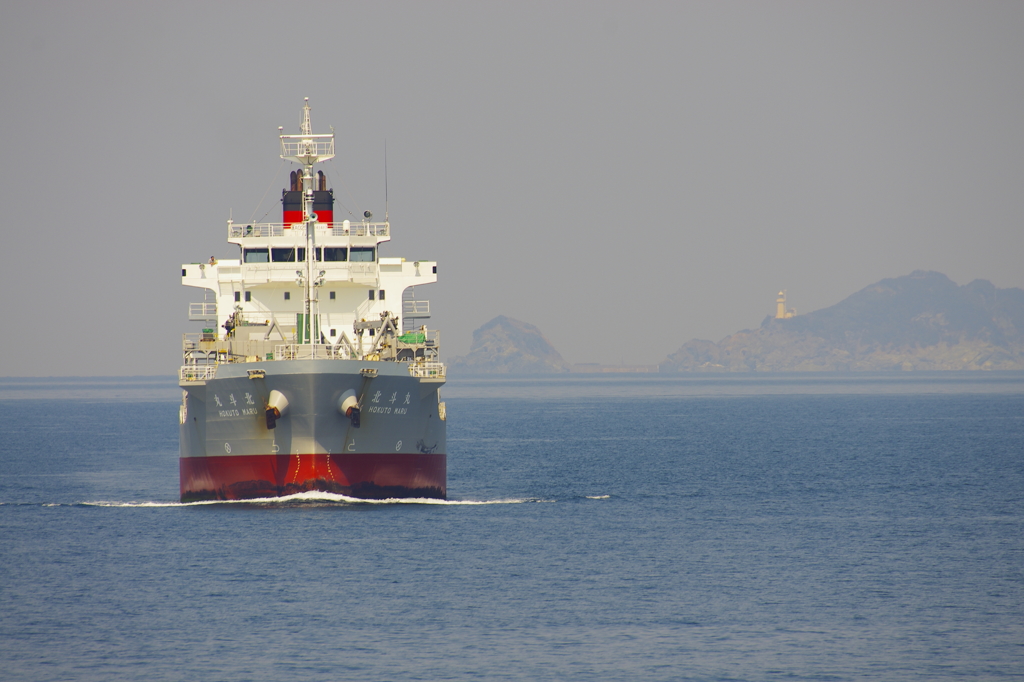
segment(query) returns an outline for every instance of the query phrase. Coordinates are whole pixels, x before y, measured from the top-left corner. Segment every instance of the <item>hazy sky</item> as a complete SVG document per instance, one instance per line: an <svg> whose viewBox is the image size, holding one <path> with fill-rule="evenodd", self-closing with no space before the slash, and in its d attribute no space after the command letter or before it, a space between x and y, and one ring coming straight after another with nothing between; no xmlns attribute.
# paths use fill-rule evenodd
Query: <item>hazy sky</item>
<svg viewBox="0 0 1024 682"><path fill-rule="evenodd" d="M439 260L439 283L419 290L431 303L446 358L467 352L473 330L500 313L537 325L569 362L656 363L691 337L714 339L760 324L783 287L799 313L830 306L874 281L923 269L942 271L960 284L982 277L1001 287L1024 287L1024 2L893 2L404 2L173 2L4 2L0 26L0 100L4 133L0 191L4 211L1 316L5 330L0 376L173 374L180 363L180 334L202 326L187 321L187 304L203 294L180 285L180 263L238 254L225 240L225 219L280 221L280 194L289 168L278 157L278 125L297 133L303 97L310 97L315 132L336 128L339 157L325 166L339 201L335 214L384 213L384 148L386 139L393 240L382 255Z"/></svg>

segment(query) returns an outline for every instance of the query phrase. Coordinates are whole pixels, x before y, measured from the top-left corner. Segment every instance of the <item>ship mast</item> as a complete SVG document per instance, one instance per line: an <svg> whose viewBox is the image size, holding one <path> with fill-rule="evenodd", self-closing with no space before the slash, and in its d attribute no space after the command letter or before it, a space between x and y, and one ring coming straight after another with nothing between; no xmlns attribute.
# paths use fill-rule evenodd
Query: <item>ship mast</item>
<svg viewBox="0 0 1024 682"><path fill-rule="evenodd" d="M315 228L319 218L314 212L314 181L313 164L333 158L335 151L333 129L331 134L313 134L310 119L310 106L306 97L299 135L280 135L281 145L281 158L301 164L303 168L303 180L302 184L304 211L303 215L306 233L305 272L297 271L298 279L304 286L304 313L300 342L304 339L308 343L317 343L319 336L318 322L319 318L317 288L322 280L323 272L315 273Z"/></svg>

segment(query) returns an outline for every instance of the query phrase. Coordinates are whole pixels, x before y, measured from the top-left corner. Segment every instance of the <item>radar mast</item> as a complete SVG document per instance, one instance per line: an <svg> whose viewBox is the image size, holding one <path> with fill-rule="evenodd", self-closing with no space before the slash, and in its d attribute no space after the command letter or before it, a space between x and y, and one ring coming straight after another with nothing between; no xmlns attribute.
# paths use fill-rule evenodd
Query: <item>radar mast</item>
<svg viewBox="0 0 1024 682"><path fill-rule="evenodd" d="M305 101L299 135L280 135L281 145L281 158L301 164L303 168L302 184L303 196L303 220L306 232L305 271L296 271L298 283L304 286L304 318L299 327L300 338L306 343L319 343L319 331L317 321L319 317L317 287L321 284L324 272L315 272L315 229L318 218L314 211L314 184L313 165L335 157L335 147L333 129L330 134L313 134L310 117L309 97Z"/></svg>

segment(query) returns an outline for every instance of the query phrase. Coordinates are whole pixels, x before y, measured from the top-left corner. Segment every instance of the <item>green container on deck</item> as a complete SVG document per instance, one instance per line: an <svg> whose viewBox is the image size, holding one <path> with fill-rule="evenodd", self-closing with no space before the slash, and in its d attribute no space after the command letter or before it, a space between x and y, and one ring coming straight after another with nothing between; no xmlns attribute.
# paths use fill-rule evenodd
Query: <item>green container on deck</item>
<svg viewBox="0 0 1024 682"><path fill-rule="evenodd" d="M412 344L417 344L424 343L426 339L425 334L421 332L409 332L398 336L398 340L403 343Z"/></svg>

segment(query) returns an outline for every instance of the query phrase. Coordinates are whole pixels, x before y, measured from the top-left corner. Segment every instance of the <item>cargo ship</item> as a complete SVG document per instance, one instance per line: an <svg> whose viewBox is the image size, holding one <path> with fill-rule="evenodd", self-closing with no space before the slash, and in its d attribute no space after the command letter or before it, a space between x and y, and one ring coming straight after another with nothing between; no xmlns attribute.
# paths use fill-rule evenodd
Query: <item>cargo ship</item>
<svg viewBox="0 0 1024 682"><path fill-rule="evenodd" d="M388 215L376 222L369 211L338 221L327 175L314 167L335 157L334 133L313 134L307 97L298 135L280 134L280 157L297 164L282 192L281 223L227 223L227 241L238 249L237 258L214 258L181 266L182 285L203 290L203 300L189 304L189 321L202 323L201 331L183 335L179 385L183 390L180 411L180 498L183 502L277 497L317 490L364 499L446 497L446 410L438 392L447 374L439 355L440 333L426 327L430 302L416 296L416 287L437 281L437 262L381 256L381 245L391 240Z"/></svg>

